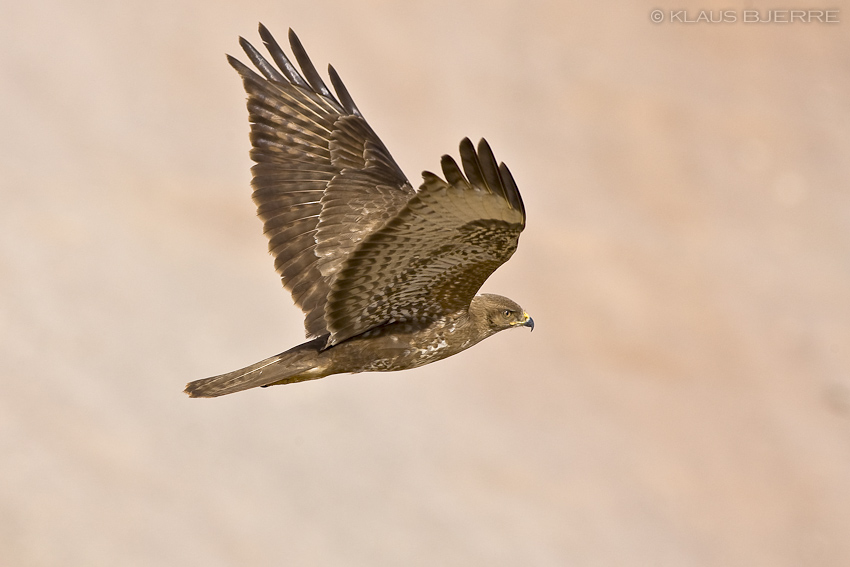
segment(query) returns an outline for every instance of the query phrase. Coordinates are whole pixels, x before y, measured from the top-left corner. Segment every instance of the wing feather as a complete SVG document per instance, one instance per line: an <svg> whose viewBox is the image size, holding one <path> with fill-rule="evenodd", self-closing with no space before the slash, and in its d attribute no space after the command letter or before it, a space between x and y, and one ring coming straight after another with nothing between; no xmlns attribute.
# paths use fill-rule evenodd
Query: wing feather
<svg viewBox="0 0 850 567"><path fill-rule="evenodd" d="M308 83L312 86L313 90L328 100L338 104L333 95L327 87L316 70L299 39L291 28L289 34L290 45L293 53Z"/></svg>
<svg viewBox="0 0 850 567"><path fill-rule="evenodd" d="M350 114L362 117L361 113L355 104L347 89L344 85L335 69L330 64L328 67L328 73L335 90L336 91L343 106Z"/></svg>
<svg viewBox="0 0 850 567"><path fill-rule="evenodd" d="M311 88L298 71L291 63L273 36L261 22L259 25L259 33L262 39L273 59L280 69L286 76L291 84L307 89Z"/></svg>
<svg viewBox="0 0 850 567"><path fill-rule="evenodd" d="M267 80L274 81L281 83L285 83L287 79L272 65L246 40L240 36L239 42L249 59L258 69Z"/></svg>

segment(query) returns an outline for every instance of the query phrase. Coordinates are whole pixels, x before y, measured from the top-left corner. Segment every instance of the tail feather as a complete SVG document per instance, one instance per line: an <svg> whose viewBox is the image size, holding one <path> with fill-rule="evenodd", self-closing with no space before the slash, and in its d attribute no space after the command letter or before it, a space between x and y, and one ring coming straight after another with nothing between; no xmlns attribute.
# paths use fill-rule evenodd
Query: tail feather
<svg viewBox="0 0 850 567"><path fill-rule="evenodd" d="M319 355L326 342L326 337L321 337L297 346L289 350L238 370L217 376L193 381L187 384L184 392L193 398L204 397L216 397L256 387L263 387L275 384L285 384L320 378L324 375L317 366Z"/></svg>

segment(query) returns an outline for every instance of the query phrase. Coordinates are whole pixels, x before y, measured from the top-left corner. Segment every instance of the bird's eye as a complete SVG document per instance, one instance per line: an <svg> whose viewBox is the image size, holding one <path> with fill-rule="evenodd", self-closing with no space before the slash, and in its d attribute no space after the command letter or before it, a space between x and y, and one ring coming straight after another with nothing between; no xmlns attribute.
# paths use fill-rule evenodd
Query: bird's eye
<svg viewBox="0 0 850 567"><path fill-rule="evenodd" d="M510 317L511 316L513 312L511 310L507 310L507 309L503 311L503 315L506 317Z"/></svg>

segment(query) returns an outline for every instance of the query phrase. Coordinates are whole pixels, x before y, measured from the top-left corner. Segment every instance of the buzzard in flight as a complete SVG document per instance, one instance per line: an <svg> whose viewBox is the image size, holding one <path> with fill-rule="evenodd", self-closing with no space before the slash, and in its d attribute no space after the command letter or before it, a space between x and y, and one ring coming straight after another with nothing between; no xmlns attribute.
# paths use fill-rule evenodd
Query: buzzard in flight
<svg viewBox="0 0 850 567"><path fill-rule="evenodd" d="M524 207L517 187L506 165L497 163L489 146L482 138L476 148L468 138L459 143L462 168L447 154L440 160L445 180L430 172L423 172L423 183L416 191L359 111L333 67L327 68L336 96L326 87L294 32L289 31L290 46L303 74L296 69L262 23L258 31L276 66L267 60L242 37L239 42L259 74L229 55L228 60L242 78L248 97L254 198L278 273L297 306L304 310L308 342L237 371L189 383L184 391L191 397L214 397L256 387L318 379L336 373L410 369L451 356L502 330L522 326L533 328L533 321L515 301L490 294L475 295L486 279L513 254L526 221Z"/></svg>

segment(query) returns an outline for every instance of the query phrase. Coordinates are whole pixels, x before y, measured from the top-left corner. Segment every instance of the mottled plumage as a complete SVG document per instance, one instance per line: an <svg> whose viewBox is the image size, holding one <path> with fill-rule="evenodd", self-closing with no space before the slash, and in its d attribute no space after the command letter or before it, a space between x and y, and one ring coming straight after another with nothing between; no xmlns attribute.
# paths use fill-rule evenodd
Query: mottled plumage
<svg viewBox="0 0 850 567"><path fill-rule="evenodd" d="M475 295L488 276L512 255L525 224L525 210L517 187L505 164L498 165L488 144L482 139L476 148L468 138L460 143L461 168L448 154L440 160L445 179L424 171L422 185L415 191L378 137L370 128L332 67L328 69L336 98L321 79L293 31L289 32L290 46L304 76L297 71L267 29L260 24L260 34L277 68L241 37L239 42L261 76L234 58L227 59L241 76L248 95L254 199L282 282L304 314L308 342L246 368L188 384L185 392L194 397L212 397L258 386L296 382L344 372L387 371L412 368L450 356L503 329L518 326L533 326L533 320L513 301L497 295Z"/></svg>

